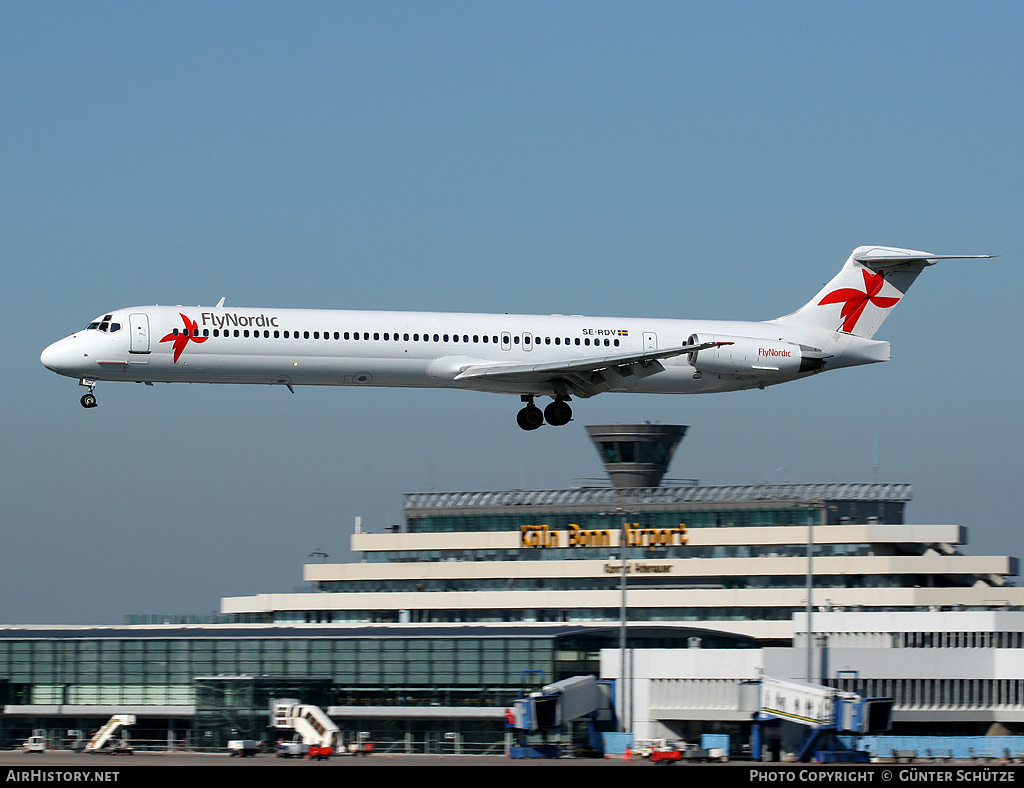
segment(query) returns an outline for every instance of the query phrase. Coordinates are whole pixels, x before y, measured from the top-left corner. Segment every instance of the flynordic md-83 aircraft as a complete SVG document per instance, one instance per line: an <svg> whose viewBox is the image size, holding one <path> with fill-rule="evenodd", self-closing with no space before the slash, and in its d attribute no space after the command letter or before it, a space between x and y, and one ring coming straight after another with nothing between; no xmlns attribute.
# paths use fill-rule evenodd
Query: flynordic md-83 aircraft
<svg viewBox="0 0 1024 788"><path fill-rule="evenodd" d="M890 343L872 339L881 324L923 269L942 259L988 258L992 255L939 255L906 249L864 246L856 249L833 280L800 309L782 317L759 322L569 316L251 308L211 307L151 306L120 309L97 318L84 329L50 345L41 354L42 363L54 372L77 379L90 390L80 400L85 408L96 407L96 381L228 383L292 386L314 385L452 388L519 395L523 404L516 419L523 430L567 424L573 416L569 401L606 392L671 393L709 393L764 387L803 378L823 371L890 360ZM533 401L538 397L552 399L542 411Z"/></svg>

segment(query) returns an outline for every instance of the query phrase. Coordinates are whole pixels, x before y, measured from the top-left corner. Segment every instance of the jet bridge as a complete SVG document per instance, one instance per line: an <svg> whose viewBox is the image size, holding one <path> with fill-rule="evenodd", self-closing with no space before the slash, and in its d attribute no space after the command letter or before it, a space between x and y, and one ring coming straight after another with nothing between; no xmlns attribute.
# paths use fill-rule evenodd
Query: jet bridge
<svg viewBox="0 0 1024 788"><path fill-rule="evenodd" d="M752 750L756 759L760 759L763 724L775 720L794 723L810 729L797 754L798 761L809 761L813 755L822 761L851 761L866 760L866 754L841 747L836 735L841 733L859 735L887 731L891 726L893 698L862 698L859 694L838 691L828 686L765 676L761 678L759 708L754 717L752 736Z"/></svg>
<svg viewBox="0 0 1024 788"><path fill-rule="evenodd" d="M509 715L509 725L517 738L517 745L511 748L510 754L512 758L559 757L561 748L547 742L548 732L557 731L565 724L586 719L589 724L585 749L603 755L600 730L614 730L614 716L610 684L591 675L574 677L544 686L537 692L515 701ZM542 739L542 744L527 745L527 736L538 733Z"/></svg>

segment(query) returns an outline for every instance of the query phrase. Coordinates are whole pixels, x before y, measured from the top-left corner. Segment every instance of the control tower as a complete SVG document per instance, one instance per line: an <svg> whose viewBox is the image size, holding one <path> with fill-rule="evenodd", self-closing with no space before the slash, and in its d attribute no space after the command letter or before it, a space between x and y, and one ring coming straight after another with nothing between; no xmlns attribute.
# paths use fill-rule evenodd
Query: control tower
<svg viewBox="0 0 1024 788"><path fill-rule="evenodd" d="M687 432L688 426L644 423L588 426L587 430L598 451L613 484L617 488L657 487L665 474L677 446Z"/></svg>

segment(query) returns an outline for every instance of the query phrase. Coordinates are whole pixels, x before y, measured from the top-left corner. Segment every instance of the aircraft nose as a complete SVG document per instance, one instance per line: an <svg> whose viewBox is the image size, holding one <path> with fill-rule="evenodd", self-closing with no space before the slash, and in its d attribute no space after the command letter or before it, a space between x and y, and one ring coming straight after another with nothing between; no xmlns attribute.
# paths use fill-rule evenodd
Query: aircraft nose
<svg viewBox="0 0 1024 788"><path fill-rule="evenodd" d="M52 371L56 372L60 372L62 357L62 341L58 341L45 348L40 355L40 359L43 365Z"/></svg>

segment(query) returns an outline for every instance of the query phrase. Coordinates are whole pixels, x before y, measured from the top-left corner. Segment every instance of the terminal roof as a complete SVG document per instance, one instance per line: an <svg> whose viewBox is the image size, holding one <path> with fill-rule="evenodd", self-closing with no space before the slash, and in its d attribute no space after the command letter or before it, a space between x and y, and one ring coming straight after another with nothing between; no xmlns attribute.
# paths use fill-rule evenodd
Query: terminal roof
<svg viewBox="0 0 1024 788"><path fill-rule="evenodd" d="M720 504L777 502L781 504L809 505L837 501L907 502L912 499L912 485L883 483L820 483L816 484L767 484L700 486L669 486L649 488L576 488L557 490L529 490L411 493L405 495L404 510L523 506L593 506L614 507L656 504L690 504L697 503Z"/></svg>

